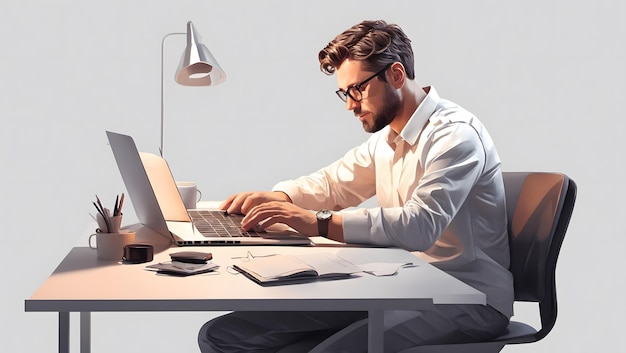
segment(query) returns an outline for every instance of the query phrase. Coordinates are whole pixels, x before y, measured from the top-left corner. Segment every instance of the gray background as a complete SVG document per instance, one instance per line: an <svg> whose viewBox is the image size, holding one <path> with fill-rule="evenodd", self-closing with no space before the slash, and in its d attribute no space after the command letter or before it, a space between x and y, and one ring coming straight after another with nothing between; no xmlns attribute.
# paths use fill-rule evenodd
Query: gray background
<svg viewBox="0 0 626 353"><path fill-rule="evenodd" d="M625 6L623 1L507 1L485 0L409 1L149 1L4 0L0 5L0 152L2 169L0 186L4 268L1 275L1 351L22 352L47 352L57 349L57 316L52 313L24 313L24 302L41 284L88 228L95 193L110 205L124 188L104 133L105 129L134 135L140 150L156 153L159 145L160 47L164 34L185 31L186 20L192 20L228 75L226 83L217 87L187 88L172 81L185 37L172 37L166 43L165 74L166 154L176 179L197 181L206 199L222 199L235 191L268 189L277 181L308 173L338 158L344 151L367 138L360 125L333 94L337 80L319 72L316 53L338 33L363 19L383 19L400 24L413 40L419 84L434 85L442 96L455 101L480 116L497 143L505 171L559 171L569 174L579 185L577 205L562 251L558 271L559 320L551 335L531 347L508 347L505 352L591 352L601 341L614 342L623 336L619 324L626 313L623 297L624 277L620 260L625 244L623 227L618 226L624 211L623 175L625 71ZM197 328L215 313L94 313L93 318L93 352L125 350L195 352ZM519 306L516 316L535 320L532 306ZM125 221L132 222L134 212L128 203Z"/></svg>

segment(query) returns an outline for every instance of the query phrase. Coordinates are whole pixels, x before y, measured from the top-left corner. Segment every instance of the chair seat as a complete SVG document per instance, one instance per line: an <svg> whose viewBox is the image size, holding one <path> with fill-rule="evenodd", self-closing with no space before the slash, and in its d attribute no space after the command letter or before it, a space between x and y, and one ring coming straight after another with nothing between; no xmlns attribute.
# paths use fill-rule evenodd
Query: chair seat
<svg viewBox="0 0 626 353"><path fill-rule="evenodd" d="M505 330L498 336L492 339L491 341L502 341L514 343L528 342L535 341L535 335L537 334L537 330L531 326L520 322L511 321Z"/></svg>
<svg viewBox="0 0 626 353"><path fill-rule="evenodd" d="M505 344L516 343L527 343L537 341L536 336L537 332L532 326L519 322L511 321L505 330L499 336L495 337L488 341L473 343L454 344L432 345L427 345L415 347L403 350L398 353L479 353L500 352Z"/></svg>

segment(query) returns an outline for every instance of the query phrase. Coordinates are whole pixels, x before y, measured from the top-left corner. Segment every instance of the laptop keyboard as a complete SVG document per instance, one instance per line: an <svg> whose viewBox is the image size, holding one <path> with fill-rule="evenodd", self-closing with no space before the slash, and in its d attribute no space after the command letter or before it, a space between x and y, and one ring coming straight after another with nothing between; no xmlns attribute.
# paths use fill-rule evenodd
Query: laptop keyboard
<svg viewBox="0 0 626 353"><path fill-rule="evenodd" d="M193 223L200 233L206 237L222 237L226 238L231 237L258 237L265 232L260 226L250 231L243 231L241 228L241 221L244 215L231 214L218 210L190 210L189 213Z"/></svg>

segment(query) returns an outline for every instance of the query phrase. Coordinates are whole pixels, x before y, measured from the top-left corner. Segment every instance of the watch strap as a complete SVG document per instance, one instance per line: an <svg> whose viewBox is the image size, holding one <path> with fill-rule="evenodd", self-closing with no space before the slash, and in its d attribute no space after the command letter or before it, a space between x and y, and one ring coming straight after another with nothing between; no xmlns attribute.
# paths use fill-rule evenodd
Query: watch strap
<svg viewBox="0 0 626 353"><path fill-rule="evenodd" d="M332 213L331 213L327 210L322 210L317 213L318 234L324 237L328 237L328 231L330 220L332 217Z"/></svg>

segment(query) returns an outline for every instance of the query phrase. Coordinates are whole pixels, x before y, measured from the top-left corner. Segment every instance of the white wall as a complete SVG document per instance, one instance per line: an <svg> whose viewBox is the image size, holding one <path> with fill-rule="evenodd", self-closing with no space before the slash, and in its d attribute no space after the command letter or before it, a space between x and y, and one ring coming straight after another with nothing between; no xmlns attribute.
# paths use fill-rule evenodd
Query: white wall
<svg viewBox="0 0 626 353"><path fill-rule="evenodd" d="M505 171L538 170L567 172L579 185L578 203L562 251L558 271L559 318L552 334L532 347L509 347L504 352L591 352L601 340L611 342L621 338L620 321L626 315L623 297L624 278L620 259L626 245L623 227L618 225L625 210L623 180L625 68L625 5L619 0L579 1L508 1L486 0L406 1L249 1L148 1L5 0L0 3L0 152L2 169L0 187L4 267L1 278L1 350L13 352L42 352L57 349L57 316L52 313L24 313L24 302L42 283L86 229L95 193L108 203L124 189L104 133L105 129L132 134L141 150L156 153L159 145L160 43L165 33L185 31L186 20L192 20L228 75L226 83L217 87L187 88L171 81L184 40L175 36L166 43L166 127L165 154L177 179L197 180L207 199L220 199L243 189L268 189L276 181L301 175L327 164L366 137L359 124L334 95L336 80L319 72L316 53L338 33L361 20L381 18L400 24L413 39L419 83L436 86L440 94L465 106L483 120L498 145ZM93 353L123 350L195 352L196 331L211 313L94 313L93 318ZM527 317L532 310L522 306L516 314ZM249 144L259 138L262 144Z"/></svg>

